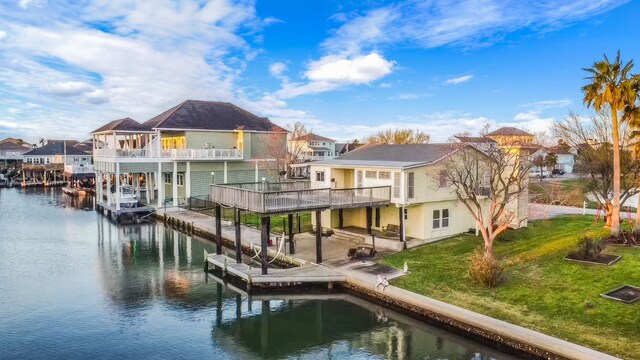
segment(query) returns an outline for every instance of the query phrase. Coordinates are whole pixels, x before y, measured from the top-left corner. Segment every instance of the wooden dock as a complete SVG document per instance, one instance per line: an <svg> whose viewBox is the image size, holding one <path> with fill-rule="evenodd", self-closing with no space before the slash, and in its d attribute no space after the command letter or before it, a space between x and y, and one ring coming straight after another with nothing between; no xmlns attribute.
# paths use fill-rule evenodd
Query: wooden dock
<svg viewBox="0 0 640 360"><path fill-rule="evenodd" d="M228 275L235 277L245 282L249 285L253 284L256 285L260 284L264 285L275 284L281 286L294 286L300 284L329 284L330 287L333 283L346 281L346 276L341 273L320 265L311 263L298 267L284 269L274 268L270 268L268 274L261 274L261 268L255 267L242 263L237 263L235 259L225 255L207 254L207 260L209 265L219 269Z"/></svg>

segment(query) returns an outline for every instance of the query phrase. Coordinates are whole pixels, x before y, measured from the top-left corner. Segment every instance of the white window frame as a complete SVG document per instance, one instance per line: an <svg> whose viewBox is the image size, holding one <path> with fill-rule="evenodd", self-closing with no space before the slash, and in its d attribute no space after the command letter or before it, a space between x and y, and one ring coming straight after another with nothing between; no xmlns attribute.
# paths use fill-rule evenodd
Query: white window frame
<svg viewBox="0 0 640 360"><path fill-rule="evenodd" d="M392 186L393 194L393 198L399 199L401 195L400 187L401 185L401 173L399 172L393 172L393 188Z"/></svg>
<svg viewBox="0 0 640 360"><path fill-rule="evenodd" d="M177 186L180 187L184 187L184 174L180 173L178 174L177 175Z"/></svg>
<svg viewBox="0 0 640 360"><path fill-rule="evenodd" d="M325 180L325 171L323 170L321 171L315 171L315 178L317 182L324 182Z"/></svg>
<svg viewBox="0 0 640 360"><path fill-rule="evenodd" d="M415 172L408 172L407 175L407 199L411 199L415 198Z"/></svg>
<svg viewBox="0 0 640 360"><path fill-rule="evenodd" d="M432 211L432 229L448 229L450 226L451 212L449 208L445 208L441 209L436 209ZM446 213L447 216L445 216L445 211ZM437 213L437 218L436 216ZM446 226L445 224L446 221Z"/></svg>
<svg viewBox="0 0 640 360"><path fill-rule="evenodd" d="M377 179L377 171L373 170L365 170L365 175L364 173L366 179Z"/></svg>
<svg viewBox="0 0 640 360"><path fill-rule="evenodd" d="M163 173L164 177L164 184L167 185L171 185L172 183L172 174L170 173Z"/></svg>
<svg viewBox="0 0 640 360"><path fill-rule="evenodd" d="M378 174L378 178L381 180L390 180L391 178L391 172L389 171L379 171Z"/></svg>

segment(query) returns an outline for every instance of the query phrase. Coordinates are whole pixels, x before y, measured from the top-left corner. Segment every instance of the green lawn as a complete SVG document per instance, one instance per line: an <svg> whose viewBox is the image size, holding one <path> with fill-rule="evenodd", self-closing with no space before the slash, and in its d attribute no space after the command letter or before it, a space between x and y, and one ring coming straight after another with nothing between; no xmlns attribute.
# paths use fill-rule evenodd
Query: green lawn
<svg viewBox="0 0 640 360"><path fill-rule="evenodd" d="M311 213L301 213L298 215L294 215L294 233L298 233L311 231L312 227L311 222ZM288 232L287 219L287 215L277 215L275 216L271 216L270 220L271 224L271 232L274 233ZM249 227L258 228L260 227L260 218L256 213L243 212L241 216L241 223ZM223 208L222 211L222 219L229 221L233 221L234 214L233 213L233 209ZM210 209L201 212L209 215L214 216L214 209Z"/></svg>
<svg viewBox="0 0 640 360"><path fill-rule="evenodd" d="M474 284L468 277L469 258L475 248L481 244L481 238L465 235L388 256L381 261L401 269L406 260L411 274L392 281L394 285L465 308L618 356L637 359L640 355L640 302L633 305L624 304L602 298L600 294L624 284L640 286L640 248L608 247L604 252L624 255L622 259L612 266L586 265L566 261L562 259L577 243L578 237L588 235L595 236L607 234L607 230L600 225L593 225L593 217L580 217L574 216L531 222L528 227L509 235L510 241L496 242L495 249L498 257L504 261L507 273L505 281L498 288L488 289Z"/></svg>

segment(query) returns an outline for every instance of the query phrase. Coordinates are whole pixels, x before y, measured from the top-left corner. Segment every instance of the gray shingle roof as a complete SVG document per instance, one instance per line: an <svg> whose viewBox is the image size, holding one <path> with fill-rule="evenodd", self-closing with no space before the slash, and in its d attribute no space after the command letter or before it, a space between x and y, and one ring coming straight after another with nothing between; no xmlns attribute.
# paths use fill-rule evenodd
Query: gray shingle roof
<svg viewBox="0 0 640 360"><path fill-rule="evenodd" d="M461 144L446 143L444 144L392 144L370 145L362 146L339 157L331 160L313 162L313 164L366 166L385 167L409 167L430 164L442 159L465 145Z"/></svg>
<svg viewBox="0 0 640 360"><path fill-rule="evenodd" d="M61 155L65 155L65 141L61 140L57 140L55 141L49 141L43 146L35 148L25 153L24 152L24 156L38 156ZM83 151L74 147L78 142L74 140L68 140L66 143L66 155L79 156L85 156L88 154Z"/></svg>
<svg viewBox="0 0 640 360"><path fill-rule="evenodd" d="M230 103L192 100L188 100L176 106L147 121L143 125L149 128L176 129L213 130L235 130L240 128L251 131L286 131L272 123L266 118L257 116Z"/></svg>
<svg viewBox="0 0 640 360"><path fill-rule="evenodd" d="M151 131L151 129L128 117L120 119L114 120L103 126L93 131L92 134L105 132L120 131L133 131L131 132L140 131Z"/></svg>
<svg viewBox="0 0 640 360"><path fill-rule="evenodd" d="M318 135L313 133L309 133L309 134L304 135L297 138L291 140L300 141L309 141L311 140L316 141L335 142L335 140Z"/></svg>

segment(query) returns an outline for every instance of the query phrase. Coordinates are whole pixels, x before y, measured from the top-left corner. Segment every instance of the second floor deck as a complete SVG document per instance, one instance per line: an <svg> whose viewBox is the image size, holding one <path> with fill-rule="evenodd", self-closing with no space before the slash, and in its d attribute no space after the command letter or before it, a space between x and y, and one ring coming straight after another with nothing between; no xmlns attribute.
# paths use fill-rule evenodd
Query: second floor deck
<svg viewBox="0 0 640 360"><path fill-rule="evenodd" d="M96 149L93 154L95 161L144 162L171 161L201 161L224 160L243 160L243 151L236 149L152 149L145 148L141 149Z"/></svg>
<svg viewBox="0 0 640 360"><path fill-rule="evenodd" d="M391 195L391 187L387 186L343 189L319 188L310 188L310 183L303 181L274 183L250 183L215 185L211 185L211 192L210 201L224 205L262 214L271 214L312 210L351 208L370 206L382 206L390 203Z"/></svg>

